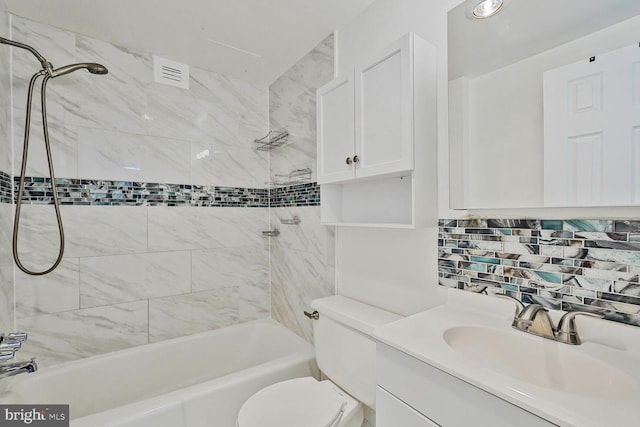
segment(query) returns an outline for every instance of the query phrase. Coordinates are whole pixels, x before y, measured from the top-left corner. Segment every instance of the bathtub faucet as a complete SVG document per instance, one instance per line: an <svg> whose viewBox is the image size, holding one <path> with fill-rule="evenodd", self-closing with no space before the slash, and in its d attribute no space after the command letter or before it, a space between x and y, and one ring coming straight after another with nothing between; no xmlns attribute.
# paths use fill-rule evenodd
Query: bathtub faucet
<svg viewBox="0 0 640 427"><path fill-rule="evenodd" d="M27 334L22 332L14 332L6 335L1 333L0 338L0 378L8 377L22 373L29 373L37 371L37 365L34 357L29 361L13 361L16 353L27 339Z"/></svg>

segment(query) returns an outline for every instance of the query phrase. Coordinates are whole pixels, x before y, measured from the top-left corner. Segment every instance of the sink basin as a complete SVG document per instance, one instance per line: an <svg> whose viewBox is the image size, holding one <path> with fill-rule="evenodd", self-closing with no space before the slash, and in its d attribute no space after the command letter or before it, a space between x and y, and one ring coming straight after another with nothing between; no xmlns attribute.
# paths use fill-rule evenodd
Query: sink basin
<svg viewBox="0 0 640 427"><path fill-rule="evenodd" d="M622 371L593 357L586 355L569 345L529 335L523 332L493 329L484 327L468 326L451 327L443 332L443 338L450 347L460 354L473 359L475 365L479 368L488 368L529 384L574 395L604 399L622 399L630 395L634 390L634 385Z"/></svg>

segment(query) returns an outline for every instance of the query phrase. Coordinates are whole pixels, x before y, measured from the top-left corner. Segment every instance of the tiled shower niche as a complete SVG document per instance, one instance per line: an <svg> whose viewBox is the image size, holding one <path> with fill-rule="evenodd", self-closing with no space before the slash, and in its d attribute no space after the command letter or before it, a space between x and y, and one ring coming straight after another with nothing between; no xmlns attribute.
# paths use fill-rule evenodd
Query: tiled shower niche
<svg viewBox="0 0 640 427"><path fill-rule="evenodd" d="M486 293L506 293L526 303L538 303L550 309L581 310L604 313L606 319L640 327L640 220L607 220L475 219L441 220L439 222L439 285L447 287Z"/></svg>

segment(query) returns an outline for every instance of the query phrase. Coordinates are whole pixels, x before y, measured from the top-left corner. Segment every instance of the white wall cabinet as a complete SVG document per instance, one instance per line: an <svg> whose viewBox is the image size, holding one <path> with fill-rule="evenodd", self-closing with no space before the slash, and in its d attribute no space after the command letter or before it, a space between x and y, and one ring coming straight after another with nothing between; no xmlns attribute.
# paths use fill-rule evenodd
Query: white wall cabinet
<svg viewBox="0 0 640 427"><path fill-rule="evenodd" d="M472 385L393 348L384 344L377 343L378 388L389 394L376 402L376 427L396 427L404 424L398 424L393 420L410 419L408 426L429 426L434 425L445 427L489 426L494 427L552 427L554 424Z"/></svg>
<svg viewBox="0 0 640 427"><path fill-rule="evenodd" d="M354 87L353 76L334 80L317 91L317 103L318 125L317 129L318 147L318 183L339 182L354 178L353 156L355 151L354 142ZM350 158L350 164L345 160Z"/></svg>
<svg viewBox="0 0 640 427"><path fill-rule="evenodd" d="M323 224L401 227L425 226L430 216L436 218L436 77L435 48L415 35L409 33L355 68L352 74L332 81L317 91L318 158L318 182L321 186L322 208L322 220Z"/></svg>

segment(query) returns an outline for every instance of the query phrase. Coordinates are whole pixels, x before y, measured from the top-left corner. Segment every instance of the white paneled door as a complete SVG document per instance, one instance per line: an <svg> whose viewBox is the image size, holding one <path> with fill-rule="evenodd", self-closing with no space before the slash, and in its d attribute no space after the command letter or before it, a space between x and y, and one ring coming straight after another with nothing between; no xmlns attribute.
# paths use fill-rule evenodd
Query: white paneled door
<svg viewBox="0 0 640 427"><path fill-rule="evenodd" d="M545 206L557 206L624 205L640 204L640 47L636 44L551 70L544 73L544 154Z"/></svg>

